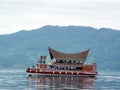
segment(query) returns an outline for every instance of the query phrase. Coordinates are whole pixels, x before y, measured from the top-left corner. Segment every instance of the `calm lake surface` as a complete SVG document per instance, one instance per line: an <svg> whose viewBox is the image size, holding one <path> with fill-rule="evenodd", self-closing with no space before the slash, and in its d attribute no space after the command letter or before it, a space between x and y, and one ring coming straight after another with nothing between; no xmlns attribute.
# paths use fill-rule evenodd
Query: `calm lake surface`
<svg viewBox="0 0 120 90"><path fill-rule="evenodd" d="M1 70L0 73L0 90L120 90L120 72L116 72L104 71L99 72L99 74L96 78L88 77L57 77L44 77L46 76L38 77L28 77L25 72L25 70Z"/></svg>

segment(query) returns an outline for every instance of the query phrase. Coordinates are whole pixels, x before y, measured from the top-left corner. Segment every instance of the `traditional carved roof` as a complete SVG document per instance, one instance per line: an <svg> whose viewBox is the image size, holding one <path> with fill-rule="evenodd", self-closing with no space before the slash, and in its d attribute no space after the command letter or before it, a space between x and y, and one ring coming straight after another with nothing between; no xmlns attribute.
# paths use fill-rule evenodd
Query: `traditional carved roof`
<svg viewBox="0 0 120 90"><path fill-rule="evenodd" d="M81 60L85 61L87 57L89 50L89 49L85 51L78 53L72 54L68 54L61 52L55 50L49 47L49 51L51 59L65 60Z"/></svg>

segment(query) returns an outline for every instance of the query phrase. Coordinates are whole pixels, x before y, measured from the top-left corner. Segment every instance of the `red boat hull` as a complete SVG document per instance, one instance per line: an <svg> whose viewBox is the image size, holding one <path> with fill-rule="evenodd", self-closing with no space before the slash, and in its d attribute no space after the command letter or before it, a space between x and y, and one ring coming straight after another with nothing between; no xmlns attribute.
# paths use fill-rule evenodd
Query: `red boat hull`
<svg viewBox="0 0 120 90"><path fill-rule="evenodd" d="M97 74L97 72L89 72L77 71L63 70L54 70L44 69L46 70L38 69L28 69L25 71L29 74L27 75L42 75L46 76L44 75L51 76L66 76L64 75L69 76L96 76Z"/></svg>

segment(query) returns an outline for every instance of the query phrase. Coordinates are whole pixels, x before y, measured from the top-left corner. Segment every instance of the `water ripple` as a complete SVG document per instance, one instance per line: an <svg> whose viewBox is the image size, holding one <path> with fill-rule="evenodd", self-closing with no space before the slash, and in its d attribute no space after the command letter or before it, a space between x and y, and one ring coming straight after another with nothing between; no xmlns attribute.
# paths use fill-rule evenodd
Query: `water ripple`
<svg viewBox="0 0 120 90"><path fill-rule="evenodd" d="M0 71L0 90L119 90L120 88L120 74L119 74L115 72L106 73L102 72L95 78L87 77L50 77L46 76L38 77L26 77L26 74L24 70L4 70Z"/></svg>

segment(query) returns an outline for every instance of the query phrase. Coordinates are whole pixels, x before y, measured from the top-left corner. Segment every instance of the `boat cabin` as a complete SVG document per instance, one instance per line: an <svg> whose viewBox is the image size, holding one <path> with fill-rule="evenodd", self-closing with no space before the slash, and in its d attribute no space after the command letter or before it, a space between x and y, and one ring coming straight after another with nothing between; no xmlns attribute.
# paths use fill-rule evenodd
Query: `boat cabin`
<svg viewBox="0 0 120 90"><path fill-rule="evenodd" d="M62 70L60 69L65 70L81 70L83 67L85 61L87 57L89 50L89 49L83 52L72 54L68 54L57 51L51 48L49 48L50 57L52 61L52 62L49 66L50 69L57 69Z"/></svg>

